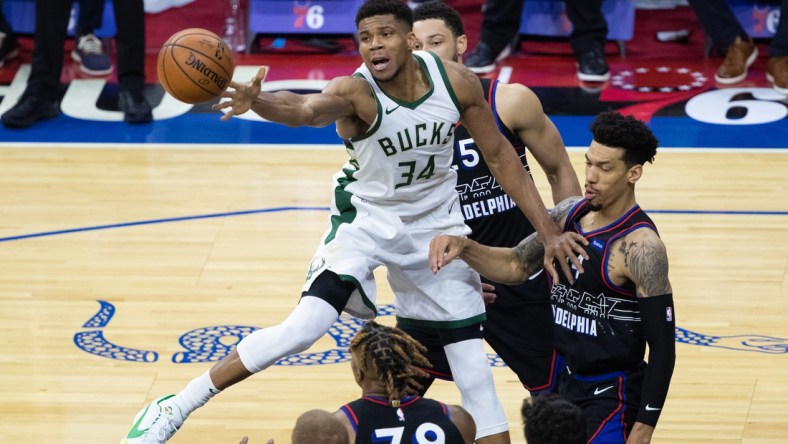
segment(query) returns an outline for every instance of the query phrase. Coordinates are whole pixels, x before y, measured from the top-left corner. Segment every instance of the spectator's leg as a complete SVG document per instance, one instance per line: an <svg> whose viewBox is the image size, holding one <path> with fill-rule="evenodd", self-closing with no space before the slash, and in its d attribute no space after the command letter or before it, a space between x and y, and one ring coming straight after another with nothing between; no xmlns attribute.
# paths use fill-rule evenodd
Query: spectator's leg
<svg viewBox="0 0 788 444"><path fill-rule="evenodd" d="M567 15L573 25L573 30L569 39L571 47L576 55L599 48L603 49L606 41L608 30L606 20L601 10L602 0L567 0L566 4L567 10Z"/></svg>
<svg viewBox="0 0 788 444"><path fill-rule="evenodd" d="M757 48L736 18L726 0L688 0L706 33L711 39L716 50L725 52L725 59L715 74L715 81L722 84L733 84L745 79L748 73L749 66L754 62L758 53Z"/></svg>
<svg viewBox="0 0 788 444"><path fill-rule="evenodd" d="M488 45L495 55L500 54L513 40L518 35L523 6L523 0L487 0L485 3L481 31L480 40Z"/></svg>
<svg viewBox="0 0 788 444"><path fill-rule="evenodd" d="M76 26L76 36L81 36L92 33L101 28L103 19L105 0L79 0L79 13Z"/></svg>
<svg viewBox="0 0 788 444"><path fill-rule="evenodd" d="M75 48L71 54L73 60L79 63L80 70L89 75L107 75L111 73L113 68L110 52L111 45L108 41L101 39L94 34L101 27L104 13L105 0L79 0L79 14L76 27Z"/></svg>
<svg viewBox="0 0 788 444"><path fill-rule="evenodd" d="M124 120L129 123L144 123L152 121L152 113L150 105L143 94L145 82L145 18L143 0L113 0L118 33L116 38L118 77L120 90L119 97L119 106L124 112Z"/></svg>
<svg viewBox="0 0 788 444"><path fill-rule="evenodd" d="M26 128L41 120L53 118L59 116L58 93L63 62L63 52L71 6L71 1L36 0L35 8L36 12L34 40L34 48L31 71L25 91L14 106L4 113L0 119L5 127Z"/></svg>
<svg viewBox="0 0 788 444"><path fill-rule="evenodd" d="M523 0L486 0L484 7L480 40L466 58L465 63L471 70L479 74L487 73L494 70L497 62L507 57L511 52L510 46L515 42L519 42L519 28L523 5Z"/></svg>
<svg viewBox="0 0 788 444"><path fill-rule="evenodd" d="M567 0L566 4L568 16L573 25L573 30L569 39L573 51L578 61L577 77L582 81L593 82L604 82L610 78L610 71L604 56L604 48L607 36L607 24L601 8L602 0Z"/></svg>
<svg viewBox="0 0 788 444"><path fill-rule="evenodd" d="M31 72L26 90L23 97L33 94L44 100L55 101L63 65L63 50L66 38L68 22L72 5L71 1L62 1L36 0L36 10L34 41Z"/></svg>
<svg viewBox="0 0 788 444"><path fill-rule="evenodd" d="M728 0L688 0L706 34L710 37L714 46L717 50L724 51L739 37L745 40L750 40L745 31L733 13L727 1Z"/></svg>

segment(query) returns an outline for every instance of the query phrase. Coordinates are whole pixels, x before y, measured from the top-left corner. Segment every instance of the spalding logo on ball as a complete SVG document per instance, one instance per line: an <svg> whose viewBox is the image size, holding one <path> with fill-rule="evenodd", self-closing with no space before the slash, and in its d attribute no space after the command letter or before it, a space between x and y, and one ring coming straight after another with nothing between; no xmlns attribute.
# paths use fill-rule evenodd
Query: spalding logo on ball
<svg viewBox="0 0 788 444"><path fill-rule="evenodd" d="M199 104L219 97L229 84L234 71L234 65L231 52L219 36L207 30L198 28L191 28L177 32L166 41L159 52L157 62L157 69L159 81L165 90L177 100L191 104Z"/></svg>

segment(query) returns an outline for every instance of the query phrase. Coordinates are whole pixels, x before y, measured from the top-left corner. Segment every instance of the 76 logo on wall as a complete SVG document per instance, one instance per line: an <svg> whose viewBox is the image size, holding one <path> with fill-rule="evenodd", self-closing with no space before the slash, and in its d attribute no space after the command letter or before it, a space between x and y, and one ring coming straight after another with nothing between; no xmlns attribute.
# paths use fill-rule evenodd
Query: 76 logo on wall
<svg viewBox="0 0 788 444"><path fill-rule="evenodd" d="M325 14L324 7L319 4L312 5L310 0L304 3L299 2L296 0L293 7L293 14L295 18L293 25L295 29L303 29L305 24L308 29L321 29L325 23Z"/></svg>

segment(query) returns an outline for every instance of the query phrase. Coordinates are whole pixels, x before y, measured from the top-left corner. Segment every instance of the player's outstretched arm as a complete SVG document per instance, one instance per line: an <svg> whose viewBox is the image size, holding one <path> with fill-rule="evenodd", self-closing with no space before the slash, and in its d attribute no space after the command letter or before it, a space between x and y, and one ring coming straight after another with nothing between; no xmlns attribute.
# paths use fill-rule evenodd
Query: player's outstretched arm
<svg viewBox="0 0 788 444"><path fill-rule="evenodd" d="M262 91L262 84L268 72L268 67L263 66L248 83L231 82L228 88L220 96L225 100L213 106L213 110L227 110L221 120L227 120L233 116L241 115L251 110L267 120L294 127L299 126L321 127L332 123L341 118L353 116L356 111L352 100L364 87L368 88L367 83L350 77L341 77L331 80L321 93L309 94L298 94L287 91L267 92Z"/></svg>
<svg viewBox="0 0 788 444"><path fill-rule="evenodd" d="M493 281L506 284L520 283L526 280L528 276L515 256L515 250L511 248L503 248L486 246L462 236L438 235L430 242L429 260L432 271L434 275L443 267L459 257L483 276Z"/></svg>

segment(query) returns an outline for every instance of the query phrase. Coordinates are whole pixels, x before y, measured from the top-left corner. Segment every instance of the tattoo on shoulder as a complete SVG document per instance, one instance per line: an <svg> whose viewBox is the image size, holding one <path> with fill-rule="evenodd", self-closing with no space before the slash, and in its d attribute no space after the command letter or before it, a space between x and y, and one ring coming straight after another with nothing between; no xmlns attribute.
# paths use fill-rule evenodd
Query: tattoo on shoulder
<svg viewBox="0 0 788 444"><path fill-rule="evenodd" d="M635 282L638 296L642 297L655 296L672 292L671 286L668 277L668 261L667 254L664 244L657 238L655 239L640 239L630 242L623 241L619 251L624 254L624 264Z"/></svg>
<svg viewBox="0 0 788 444"><path fill-rule="evenodd" d="M571 209L578 202L583 199L581 196L574 196L567 198L560 202L550 211L550 215L553 221L561 223L564 220Z"/></svg>

